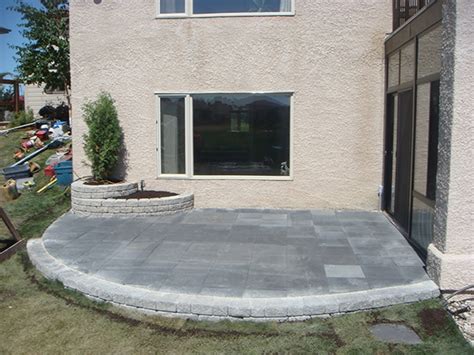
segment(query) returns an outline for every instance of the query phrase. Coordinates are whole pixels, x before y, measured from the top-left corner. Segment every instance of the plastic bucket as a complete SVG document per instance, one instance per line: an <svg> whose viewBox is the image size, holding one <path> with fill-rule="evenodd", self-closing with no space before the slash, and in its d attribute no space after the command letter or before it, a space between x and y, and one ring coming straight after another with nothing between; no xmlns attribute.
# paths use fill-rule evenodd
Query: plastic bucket
<svg viewBox="0 0 474 355"><path fill-rule="evenodd" d="M72 161L71 160L67 161L61 162L54 166L54 170L56 175L58 185L67 186L71 185L71 184L73 180L73 176Z"/></svg>

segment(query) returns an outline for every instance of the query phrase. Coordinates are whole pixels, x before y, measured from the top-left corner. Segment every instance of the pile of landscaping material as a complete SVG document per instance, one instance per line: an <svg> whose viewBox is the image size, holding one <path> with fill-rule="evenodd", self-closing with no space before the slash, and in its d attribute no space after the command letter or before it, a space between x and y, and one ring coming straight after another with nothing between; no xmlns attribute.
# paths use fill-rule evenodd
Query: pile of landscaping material
<svg viewBox="0 0 474 355"><path fill-rule="evenodd" d="M1 188L1 192L6 200L14 200L20 196L20 191L24 189L31 189L35 186L34 175L44 169L44 174L50 178L49 182L43 187L37 190L38 193L42 193L55 185L69 186L72 182L72 163L71 132L69 125L64 121L56 121L40 120L31 125L36 129L27 130L18 144L18 148L14 154L15 163L0 170L7 182ZM32 161L32 159L45 152L52 149L56 150L47 160L43 167L37 163Z"/></svg>

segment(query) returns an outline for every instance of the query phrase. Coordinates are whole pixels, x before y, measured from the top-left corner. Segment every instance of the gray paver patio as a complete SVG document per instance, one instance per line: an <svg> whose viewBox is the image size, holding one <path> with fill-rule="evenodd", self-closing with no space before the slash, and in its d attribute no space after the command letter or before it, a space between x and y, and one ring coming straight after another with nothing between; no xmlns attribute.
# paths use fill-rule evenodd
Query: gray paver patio
<svg viewBox="0 0 474 355"><path fill-rule="evenodd" d="M50 227L44 237L44 246L49 254L66 265L81 272L124 285L132 285L164 292L225 297L285 297L341 293L416 283L429 280L424 271L422 262L406 241L383 214L374 212L334 211L234 210L204 209L169 216L138 218L96 218L67 214Z"/></svg>

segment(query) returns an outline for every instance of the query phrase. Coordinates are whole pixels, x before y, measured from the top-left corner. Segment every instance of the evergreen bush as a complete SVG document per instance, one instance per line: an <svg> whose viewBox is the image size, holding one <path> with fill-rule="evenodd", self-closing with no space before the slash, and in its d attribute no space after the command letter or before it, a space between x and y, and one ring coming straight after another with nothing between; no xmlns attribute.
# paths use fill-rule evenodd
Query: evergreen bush
<svg viewBox="0 0 474 355"><path fill-rule="evenodd" d="M99 182L105 182L109 177L118 160L121 144L122 133L113 99L108 93L102 92L95 101L89 102L83 105L84 118L89 130L88 134L84 134L84 148L87 156L91 164L93 179Z"/></svg>
<svg viewBox="0 0 474 355"><path fill-rule="evenodd" d="M13 118L10 122L10 127L15 127L29 123L33 122L34 118L34 115L33 110L30 109L26 111L18 111L20 112L14 114Z"/></svg>

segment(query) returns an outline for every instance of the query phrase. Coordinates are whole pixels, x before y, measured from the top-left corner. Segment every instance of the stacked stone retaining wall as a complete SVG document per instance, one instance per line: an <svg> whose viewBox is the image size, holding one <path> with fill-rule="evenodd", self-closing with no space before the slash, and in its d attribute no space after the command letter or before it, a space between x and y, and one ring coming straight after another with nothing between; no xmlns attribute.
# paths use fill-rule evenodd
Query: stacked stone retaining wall
<svg viewBox="0 0 474 355"><path fill-rule="evenodd" d="M194 195L191 193L187 193L169 197L146 199L132 199L118 198L127 196L138 191L138 183L123 183L107 185L87 185L82 181L77 181L72 184L72 211L75 213L96 216L110 216L114 215L139 216L150 216L171 214L192 209L194 205Z"/></svg>

